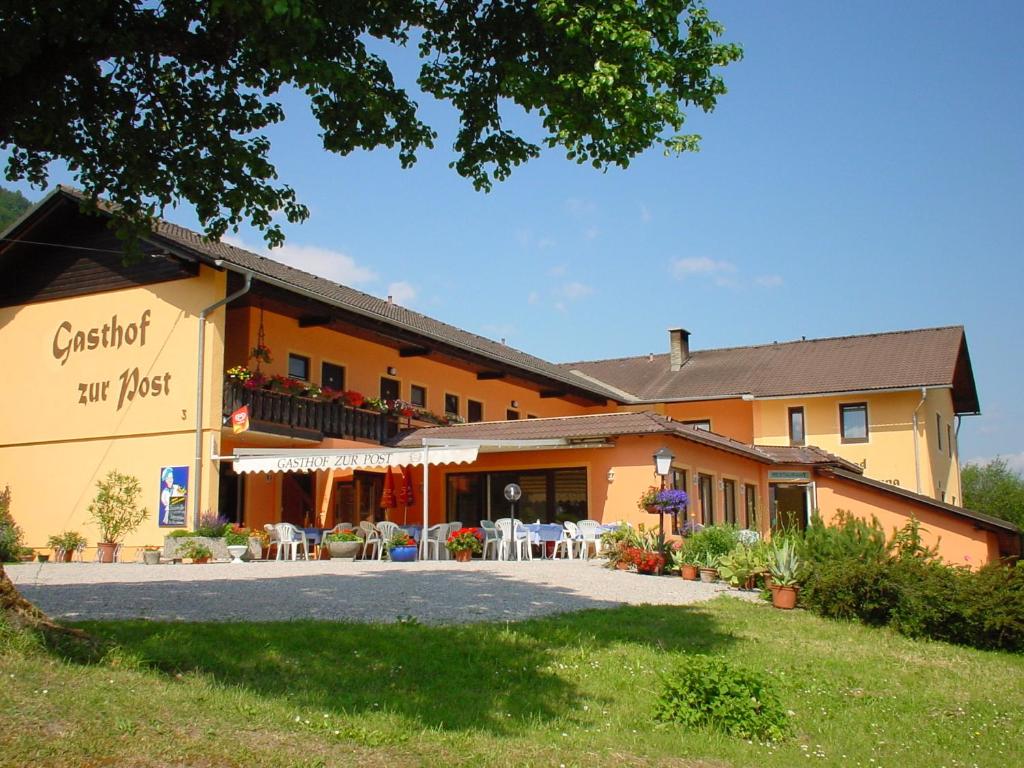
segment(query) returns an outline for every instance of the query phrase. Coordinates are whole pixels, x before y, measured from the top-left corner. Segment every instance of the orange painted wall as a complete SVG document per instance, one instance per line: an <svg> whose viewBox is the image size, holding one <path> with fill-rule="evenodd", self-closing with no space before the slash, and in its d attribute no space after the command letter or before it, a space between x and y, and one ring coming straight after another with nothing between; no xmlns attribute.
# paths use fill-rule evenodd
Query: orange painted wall
<svg viewBox="0 0 1024 768"><path fill-rule="evenodd" d="M976 567L988 562L998 560L998 543L995 533L975 529L973 523L941 512L923 504L840 478L820 476L816 477L819 512L826 523L833 521L838 510L846 510L865 520L876 516L889 535L894 530L901 528L914 516L920 521L924 542L930 546L937 546L940 555L951 564Z"/></svg>
<svg viewBox="0 0 1024 768"><path fill-rule="evenodd" d="M381 376L400 381L400 399L409 400L411 385L425 386L427 393L426 409L438 414L444 413L444 394L449 393L460 397L460 416L466 417L468 399L483 402L483 416L486 421L504 420L513 400L517 401L520 418L584 414L609 410L606 406L583 407L558 398L541 399L538 392L500 380L478 381L475 374L425 357L400 358L396 349L359 339L323 327L299 328L296 320L269 312L264 313L265 344L272 350L272 364L262 364L263 373L287 375L288 355L292 353L310 358L312 382L321 382L321 363L328 362L345 367L345 389L356 390L367 396L378 396ZM248 308L229 311L228 317L228 342L225 355L225 367L247 364L248 350L255 346L259 325L259 309ZM395 367L396 376L388 376L387 367Z"/></svg>

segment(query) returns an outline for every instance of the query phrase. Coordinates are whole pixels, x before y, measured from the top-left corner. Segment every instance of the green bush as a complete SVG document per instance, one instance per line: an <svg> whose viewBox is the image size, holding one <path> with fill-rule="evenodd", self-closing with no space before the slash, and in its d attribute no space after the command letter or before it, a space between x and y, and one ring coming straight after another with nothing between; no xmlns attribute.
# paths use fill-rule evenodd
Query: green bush
<svg viewBox="0 0 1024 768"><path fill-rule="evenodd" d="M889 623L893 611L899 600L899 590L884 562L867 562L857 559L847 558L824 563L813 567L800 594L801 604L826 618L849 620L858 619L870 625L884 625Z"/></svg>
<svg viewBox="0 0 1024 768"><path fill-rule="evenodd" d="M834 524L826 527L819 515L815 514L802 538L799 548L802 558L812 567L840 560L852 560L871 563L876 563L885 559L887 552L886 534L877 519L873 517L870 523L855 517L850 512L839 510Z"/></svg>
<svg viewBox="0 0 1024 768"><path fill-rule="evenodd" d="M708 726L740 738L779 741L786 735L788 728L787 717L777 696L767 680L756 673L733 666L721 658L697 655L688 657L683 665L665 677L655 710L655 718L664 722L673 722L692 727Z"/></svg>
<svg viewBox="0 0 1024 768"><path fill-rule="evenodd" d="M870 564L852 558L819 565L811 574L801 595L802 604L819 614L834 619L857 619L872 625L889 625L899 633L916 638L926 638L985 649L1024 651L1024 566L991 564L978 571L948 565L928 557L896 556Z"/></svg>
<svg viewBox="0 0 1024 768"><path fill-rule="evenodd" d="M729 553L735 548L739 540L737 528L731 525L708 526L686 538L684 545L686 562L697 564L716 563L720 557ZM715 567L713 564L707 567Z"/></svg>
<svg viewBox="0 0 1024 768"><path fill-rule="evenodd" d="M18 559L23 549L22 532L15 522L10 512L11 498L11 491L7 485L0 493L0 562L14 561Z"/></svg>

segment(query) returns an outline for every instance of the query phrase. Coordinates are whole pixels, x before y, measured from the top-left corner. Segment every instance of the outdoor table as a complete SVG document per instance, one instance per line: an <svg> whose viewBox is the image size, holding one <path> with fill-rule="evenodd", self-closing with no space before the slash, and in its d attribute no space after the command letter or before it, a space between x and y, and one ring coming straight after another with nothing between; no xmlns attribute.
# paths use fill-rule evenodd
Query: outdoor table
<svg viewBox="0 0 1024 768"><path fill-rule="evenodd" d="M561 539L565 530L563 526L559 524L553 524L534 523L521 526L529 533L531 544L538 544L541 549L541 554L542 558L547 558L548 554L548 545L553 544Z"/></svg>
<svg viewBox="0 0 1024 768"><path fill-rule="evenodd" d="M307 552L311 550L314 554L314 559L319 558L319 548L323 539L325 529L317 528L302 528L307 541Z"/></svg>

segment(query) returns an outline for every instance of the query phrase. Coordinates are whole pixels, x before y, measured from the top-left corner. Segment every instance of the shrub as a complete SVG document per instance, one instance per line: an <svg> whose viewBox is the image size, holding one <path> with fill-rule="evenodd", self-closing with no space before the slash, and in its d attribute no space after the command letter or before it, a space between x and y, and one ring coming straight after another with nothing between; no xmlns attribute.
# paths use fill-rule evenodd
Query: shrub
<svg viewBox="0 0 1024 768"><path fill-rule="evenodd" d="M1019 652L1024 651L1024 561L1018 561L1015 567L992 563L971 574L960 587L958 595L965 607L963 625L971 640L970 644L978 648L1001 649Z"/></svg>
<svg viewBox="0 0 1024 768"><path fill-rule="evenodd" d="M738 533L736 527L729 525L708 526L694 533L686 539L685 547L687 562L697 563L716 562L722 556L732 551L738 542Z"/></svg>
<svg viewBox="0 0 1024 768"><path fill-rule="evenodd" d="M206 512L200 518L199 524L194 534L196 536L212 538L219 538L224 537L227 531L231 528L231 524L226 517L220 516L210 512Z"/></svg>
<svg viewBox="0 0 1024 768"><path fill-rule="evenodd" d="M136 477L111 470L105 478L97 482L98 493L88 507L92 519L99 526L101 534L100 541L111 543L120 542L127 535L134 531L148 515L146 508L138 509L138 500L141 493L141 485Z"/></svg>
<svg viewBox="0 0 1024 768"><path fill-rule="evenodd" d="M852 558L833 561L818 565L812 570L804 585L800 595L801 602L809 609L828 618L849 620L858 619L870 625L884 625L888 623L899 598L899 591L888 570L883 563L866 562Z"/></svg>
<svg viewBox="0 0 1024 768"><path fill-rule="evenodd" d="M250 537L251 533L247 528L235 525L229 525L223 534L226 545L247 545Z"/></svg>
<svg viewBox="0 0 1024 768"><path fill-rule="evenodd" d="M655 708L655 718L665 722L674 722L693 727L709 726L736 737L772 741L782 740L788 729L786 715L778 698L767 680L756 673L732 666L725 659L699 655L687 657L685 664L664 677L662 689Z"/></svg>
<svg viewBox="0 0 1024 768"><path fill-rule="evenodd" d="M179 548L178 551L181 556L195 560L203 558L208 558L212 557L212 552L206 544L194 538L183 543Z"/></svg>
<svg viewBox="0 0 1024 768"><path fill-rule="evenodd" d="M22 532L15 522L10 512L11 498L10 487L6 486L0 493L0 562L17 560L23 548L23 536Z"/></svg>
<svg viewBox="0 0 1024 768"><path fill-rule="evenodd" d="M840 560L851 560L874 563L884 560L887 552L886 535L877 518L873 517L870 523L855 517L849 512L840 510L837 514L835 525L826 526L817 514L813 516L800 546L802 558L812 567Z"/></svg>

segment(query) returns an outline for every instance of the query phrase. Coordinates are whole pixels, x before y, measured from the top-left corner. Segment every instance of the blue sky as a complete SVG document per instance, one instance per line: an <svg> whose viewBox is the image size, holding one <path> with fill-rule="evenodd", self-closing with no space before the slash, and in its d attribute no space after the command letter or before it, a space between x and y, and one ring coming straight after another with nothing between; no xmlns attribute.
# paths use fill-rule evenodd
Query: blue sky
<svg viewBox="0 0 1024 768"><path fill-rule="evenodd" d="M394 153L384 150L339 158L321 149L314 123L300 100L287 97L288 121L271 133L279 172L312 210L308 223L287 229L288 246L274 256L381 296L391 293L402 304L557 362L665 351L668 326L686 326L694 349L952 324L965 324L984 416L965 419L960 435L962 459L1007 455L1024 469L1024 410L1019 383L1024 376L1021 246L1024 230L1024 5L1018 2L778 2L709 0L712 15L727 24L727 39L743 44L746 58L723 72L729 89L712 116L691 113L690 129L705 136L701 153L669 159L654 149L625 169L600 172L577 166L555 150L518 169L486 196L447 168L455 123L450 109L421 99L422 116L441 133L437 149L403 172ZM197 225L191 211L182 208L168 217L188 227ZM260 236L243 229L233 239L258 249ZM409 83L413 65L408 56L397 64L399 79ZM41 193L18 186L34 200ZM57 171L51 181L71 181Z"/></svg>

